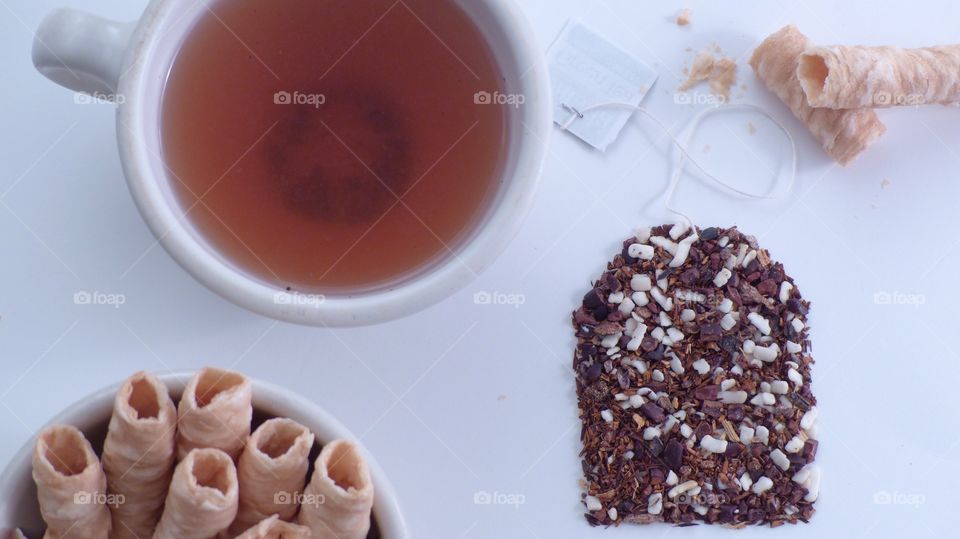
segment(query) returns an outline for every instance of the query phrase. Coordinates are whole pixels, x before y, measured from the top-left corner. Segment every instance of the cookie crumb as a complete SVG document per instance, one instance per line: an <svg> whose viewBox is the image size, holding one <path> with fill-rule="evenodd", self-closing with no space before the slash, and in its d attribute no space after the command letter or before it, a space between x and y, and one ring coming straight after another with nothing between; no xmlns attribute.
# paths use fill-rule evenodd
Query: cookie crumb
<svg viewBox="0 0 960 539"><path fill-rule="evenodd" d="M722 98L724 103L729 101L731 88L736 84L736 61L723 56L715 56L706 50L698 54L689 70L688 79L678 88L680 92L689 90L702 82L709 82L711 94Z"/></svg>
<svg viewBox="0 0 960 539"><path fill-rule="evenodd" d="M688 26L691 22L693 13L691 8L685 8L681 10L676 18L676 25L681 27Z"/></svg>

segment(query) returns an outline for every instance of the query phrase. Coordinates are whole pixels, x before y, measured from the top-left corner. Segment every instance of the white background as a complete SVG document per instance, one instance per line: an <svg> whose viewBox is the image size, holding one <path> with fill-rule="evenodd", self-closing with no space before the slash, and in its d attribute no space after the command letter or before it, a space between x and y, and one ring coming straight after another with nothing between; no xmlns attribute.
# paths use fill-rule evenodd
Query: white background
<svg viewBox="0 0 960 539"><path fill-rule="evenodd" d="M579 428L570 363L573 341L568 315L633 226L667 221L660 194L667 183L669 146L656 130L636 119L605 157L556 132L537 203L522 233L494 267L460 293L414 317L373 328L333 331L287 326L242 311L199 286L156 245L127 194L116 154L113 112L109 106L75 105L71 93L44 80L30 65L31 33L48 10L65 3L119 19L137 18L143 0L0 0L0 126L0 463L6 462L37 428L74 400L143 368L161 372L210 364L229 366L304 394L340 417L376 455L399 491L414 538L442 538L675 537L733 534L727 530L623 527L616 530L590 529L582 519L579 499ZM673 93L696 51L716 44L740 62L738 78L748 89L737 101L763 105L785 122L800 144L800 174L795 191L781 202L754 202L733 198L691 178L679 190L680 205L703 225L736 225L753 234L785 265L814 306L815 391L820 399L823 490L812 524L771 531L757 528L736 533L743 536L954 537L960 450L956 305L960 190L960 110L938 107L881 112L890 132L847 169L832 165L797 120L757 82L745 62L757 41L791 21L818 43L921 45L956 42L960 7L946 0L918 3L813 1L774 3L692 2L693 24L684 30L669 22L681 4L653 6L631 0L522 0L545 49L569 18L579 18L655 67L662 77L644 103L669 125L690 119L698 108L674 104ZM705 166L743 187L761 191L769 186L779 134L761 119L729 115L714 119L694 146ZM74 305L78 290L124 294L123 307ZM472 297L478 290L523 295L522 306L476 306ZM479 491L521 495L520 507L474 504ZM877 292L911 294L919 305L876 305ZM886 493L896 503L876 504ZM751 137L747 121L759 128Z"/></svg>

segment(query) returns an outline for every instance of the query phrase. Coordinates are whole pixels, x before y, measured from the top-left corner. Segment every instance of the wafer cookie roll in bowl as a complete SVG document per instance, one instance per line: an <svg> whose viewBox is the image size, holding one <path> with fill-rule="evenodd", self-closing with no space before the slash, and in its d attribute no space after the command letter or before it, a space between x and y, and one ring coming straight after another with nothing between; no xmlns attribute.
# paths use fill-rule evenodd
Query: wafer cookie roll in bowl
<svg viewBox="0 0 960 539"><path fill-rule="evenodd" d="M124 503L111 507L113 525L110 539L137 539L151 537L160 518L175 464L175 444L177 411L165 385L153 375L140 371L124 382L116 397L102 456L102 462L110 493L122 498Z"/></svg>
<svg viewBox="0 0 960 539"><path fill-rule="evenodd" d="M108 539L111 527L110 511L107 506L107 482L99 461L90 444L79 430L71 426L52 426L40 433L33 454L33 478L36 484L40 511L47 528L44 539Z"/></svg>
<svg viewBox="0 0 960 539"><path fill-rule="evenodd" d="M837 46L811 48L803 53L799 58L798 76L810 106L837 109L847 109L932 104L960 104L960 44L916 49L905 49L893 47Z"/></svg>
<svg viewBox="0 0 960 539"><path fill-rule="evenodd" d="M187 385L178 407L178 426L177 445L178 457L182 458L194 448L214 448L222 450L235 460L239 457L250 434L252 415L252 386L250 380L238 373L214 368L203 368Z"/></svg>
<svg viewBox="0 0 960 539"><path fill-rule="evenodd" d="M325 539L365 539L369 530L374 491L368 468L357 445L351 441L341 440L332 442L324 447L316 461L314 473L304 493L298 523L309 528L314 538Z"/></svg>
<svg viewBox="0 0 960 539"><path fill-rule="evenodd" d="M276 418L266 421L251 436L238 462L238 476L240 487L240 498L237 518L231 527L231 532L240 533L272 515L278 515L280 520L288 521L295 517L299 507L298 502L305 485L309 464L309 454L314 442L314 436L306 427L289 419Z"/></svg>
<svg viewBox="0 0 960 539"><path fill-rule="evenodd" d="M218 449L194 449L178 464L175 470L161 519L153 536L154 539L211 539L227 529L236 517L238 506L239 489L235 465L230 456Z"/></svg>
<svg viewBox="0 0 960 539"><path fill-rule="evenodd" d="M312 537L310 530L308 528L280 520L279 516L275 515L260 522L237 537L237 539L301 539Z"/></svg>
<svg viewBox="0 0 960 539"><path fill-rule="evenodd" d="M882 135L886 129L874 111L866 109L850 110L835 110L810 107L797 75L799 57L809 46L809 40L793 26L788 25L764 40L753 53L749 63L760 80L787 105L796 117L804 123L827 153L842 165L846 165Z"/></svg>

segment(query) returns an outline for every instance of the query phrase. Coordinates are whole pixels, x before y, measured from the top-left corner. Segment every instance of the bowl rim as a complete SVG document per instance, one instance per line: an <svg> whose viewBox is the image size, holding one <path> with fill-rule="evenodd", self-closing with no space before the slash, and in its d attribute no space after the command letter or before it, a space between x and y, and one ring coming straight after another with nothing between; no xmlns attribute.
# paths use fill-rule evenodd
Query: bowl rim
<svg viewBox="0 0 960 539"><path fill-rule="evenodd" d="M247 376L253 387L254 410L270 414L289 413L290 418L308 427L322 445L338 439L348 439L357 443L363 453L369 468L375 491L373 515L384 539L410 539L409 531L394 488L374 457L343 423L316 403L299 394L283 388L273 383ZM125 380L104 387L75 402L56 415L40 429L57 424L75 425L82 430L108 422L112 412L114 399ZM19 500L13 500L7 493L18 488L25 480L32 482L32 455L37 436L35 432L11 459L0 474L0 533L5 533L21 524L3 522L16 516L7 514L17 509ZM200 370L179 370L156 375L167 387L171 397L177 402L190 379ZM91 421L90 417L95 414L102 416L96 421ZM268 401L257 405L258 398Z"/></svg>

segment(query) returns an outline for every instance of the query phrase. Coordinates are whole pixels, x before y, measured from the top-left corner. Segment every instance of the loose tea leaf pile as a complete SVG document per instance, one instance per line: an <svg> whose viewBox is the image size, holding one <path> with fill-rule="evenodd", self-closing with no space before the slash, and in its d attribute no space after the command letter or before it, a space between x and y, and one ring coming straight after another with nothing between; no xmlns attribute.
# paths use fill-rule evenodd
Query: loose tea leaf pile
<svg viewBox="0 0 960 539"><path fill-rule="evenodd" d="M817 451L815 398L810 389L812 363L806 321L809 305L782 267L752 238L733 228L689 229L685 224L644 229L628 240L572 316L578 340L574 363L582 427L585 517L592 525L663 522L689 526L697 522L742 527L751 524L777 525L809 520L819 492L820 470L813 464Z"/></svg>

